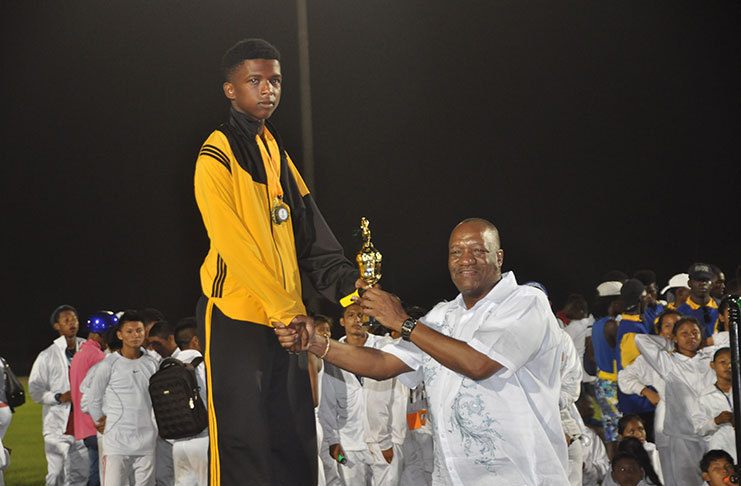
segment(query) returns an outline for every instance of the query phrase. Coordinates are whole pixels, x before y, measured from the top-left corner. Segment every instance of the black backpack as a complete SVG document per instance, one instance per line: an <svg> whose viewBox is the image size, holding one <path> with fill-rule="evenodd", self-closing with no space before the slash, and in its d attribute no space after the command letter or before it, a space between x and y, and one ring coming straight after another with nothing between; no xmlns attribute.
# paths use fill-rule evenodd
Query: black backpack
<svg viewBox="0 0 741 486"><path fill-rule="evenodd" d="M24 404L25 402L25 391L22 385L12 371L10 366L4 358L1 358L4 368L4 378L3 376L7 403L10 407L13 413L15 408Z"/></svg>
<svg viewBox="0 0 741 486"><path fill-rule="evenodd" d="M199 434L208 426L208 413L199 393L199 388L196 377L195 368L203 361L203 357L197 357L190 363L184 363L174 358L166 358L160 365L159 370L150 377L149 391L160 438L166 439L177 439L190 437Z"/></svg>

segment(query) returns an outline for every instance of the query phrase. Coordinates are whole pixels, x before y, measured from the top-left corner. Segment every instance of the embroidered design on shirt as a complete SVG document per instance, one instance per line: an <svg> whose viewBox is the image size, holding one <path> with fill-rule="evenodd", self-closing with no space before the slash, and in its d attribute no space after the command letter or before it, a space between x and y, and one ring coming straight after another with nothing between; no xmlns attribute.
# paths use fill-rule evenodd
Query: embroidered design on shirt
<svg viewBox="0 0 741 486"><path fill-rule="evenodd" d="M496 474L496 470L494 466L496 447L495 443L497 439L502 441L502 436L492 428L495 421L487 411L481 394L465 392L464 388L470 388L478 386L469 380L469 384L464 382L461 391L451 405L452 413L450 421L453 428L460 431L464 453L469 457L475 457L475 463L482 465L490 472Z"/></svg>

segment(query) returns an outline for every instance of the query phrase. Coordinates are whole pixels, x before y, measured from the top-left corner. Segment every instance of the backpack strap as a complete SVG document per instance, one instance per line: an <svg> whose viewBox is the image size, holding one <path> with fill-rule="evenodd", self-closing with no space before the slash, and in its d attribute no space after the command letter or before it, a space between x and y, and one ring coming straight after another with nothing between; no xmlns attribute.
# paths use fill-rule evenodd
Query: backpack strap
<svg viewBox="0 0 741 486"><path fill-rule="evenodd" d="M204 361L204 358L201 356L197 356L199 357L194 358L190 363L193 367L194 368L195 368Z"/></svg>

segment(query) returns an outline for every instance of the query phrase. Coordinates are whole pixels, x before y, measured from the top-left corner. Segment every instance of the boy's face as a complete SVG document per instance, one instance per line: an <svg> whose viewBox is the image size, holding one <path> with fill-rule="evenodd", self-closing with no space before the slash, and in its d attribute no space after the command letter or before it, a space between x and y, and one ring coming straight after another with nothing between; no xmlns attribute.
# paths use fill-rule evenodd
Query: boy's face
<svg viewBox="0 0 741 486"><path fill-rule="evenodd" d="M364 319L362 308L359 304L352 304L345 309L343 316L340 320L340 324L345 328L346 334L358 337L363 337L368 333L368 328L362 326Z"/></svg>
<svg viewBox="0 0 741 486"><path fill-rule="evenodd" d="M228 81L224 83L223 87L226 97L231 100L233 107L238 111L258 120L268 120L278 105L280 100L282 79L279 61L263 59L246 60L233 72Z"/></svg>
<svg viewBox="0 0 741 486"><path fill-rule="evenodd" d="M54 323L54 327L60 334L62 336L69 338L76 336L79 326L78 318L75 312L68 310L60 312L56 323Z"/></svg>
<svg viewBox="0 0 741 486"><path fill-rule="evenodd" d="M702 478L709 483L710 486L727 486L728 483L724 482L724 479L734 473L733 465L725 458L721 458L714 461L712 461L708 467L708 471L702 473Z"/></svg>
<svg viewBox="0 0 741 486"><path fill-rule="evenodd" d="M325 321L321 321L315 325L315 334L318 334L322 336L329 337L331 336L330 328L329 323Z"/></svg>
<svg viewBox="0 0 741 486"><path fill-rule="evenodd" d="M132 348L138 348L143 345L145 337L145 330L143 322L139 321L128 321L123 323L117 333L118 338L125 344L123 345Z"/></svg>
<svg viewBox="0 0 741 486"><path fill-rule="evenodd" d="M613 468L611 474L614 481L620 486L637 486L639 482L643 479L644 474L642 469L637 460L628 458L618 461Z"/></svg>
<svg viewBox="0 0 741 486"><path fill-rule="evenodd" d="M646 432L643 423L639 420L631 420L626 426L623 433L623 437L633 437L640 440L642 443L646 441Z"/></svg>
<svg viewBox="0 0 741 486"><path fill-rule="evenodd" d="M711 368L715 371L716 375L719 379L723 379L729 381L732 379L732 373L731 358L730 351L723 351L716 356L715 360L710 363Z"/></svg>

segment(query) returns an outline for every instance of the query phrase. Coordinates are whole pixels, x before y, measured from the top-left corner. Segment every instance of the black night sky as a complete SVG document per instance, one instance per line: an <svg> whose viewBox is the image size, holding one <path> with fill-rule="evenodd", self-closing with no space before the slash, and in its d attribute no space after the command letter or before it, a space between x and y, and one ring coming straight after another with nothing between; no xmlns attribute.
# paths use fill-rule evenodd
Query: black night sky
<svg viewBox="0 0 741 486"><path fill-rule="evenodd" d="M409 301L428 306L456 294L445 268L447 235L455 223L469 215L489 218L501 228L506 270L515 270L519 280L543 281L558 307L570 291L590 295L600 276L610 270L654 269L661 284L696 260L719 264L731 279L738 264L741 83L741 4L732 1L684 2L503 1L481 2L330 0L310 3L308 13L316 180L311 187L328 222L352 258L360 243L354 235L362 215L371 219L375 245L384 253L383 285ZM36 354L56 336L47 319L57 304L73 303L84 316L99 309L158 307L173 321L192 314L199 293L198 270L208 244L193 197L193 168L199 146L228 112L218 65L225 49L244 37L265 37L283 52L284 94L274 120L293 159L303 167L296 2L288 1L179 0L110 2L79 0L71 2L3 2L0 11L4 221L5 233L3 339L0 351L21 375L27 373Z"/></svg>

